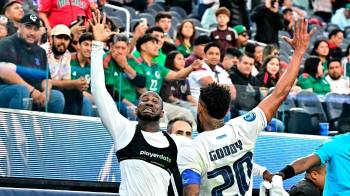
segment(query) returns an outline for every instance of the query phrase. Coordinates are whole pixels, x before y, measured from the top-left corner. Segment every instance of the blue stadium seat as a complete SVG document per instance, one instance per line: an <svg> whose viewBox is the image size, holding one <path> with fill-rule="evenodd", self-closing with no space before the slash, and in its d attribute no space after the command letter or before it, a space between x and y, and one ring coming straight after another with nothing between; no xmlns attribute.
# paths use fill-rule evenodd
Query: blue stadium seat
<svg viewBox="0 0 350 196"><path fill-rule="evenodd" d="M188 17L187 13L186 12L183 8L177 6L173 6L171 7L170 7L169 11L173 11L177 13L184 19Z"/></svg>
<svg viewBox="0 0 350 196"><path fill-rule="evenodd" d="M293 108L289 110L289 114L286 116L285 121L285 128L286 132L291 133L304 134L319 135L319 128L312 123L312 116L303 108Z"/></svg>
<svg viewBox="0 0 350 196"><path fill-rule="evenodd" d="M138 14L138 17L141 18L146 18L148 22L148 25L151 27L155 25L155 20L154 16L148 13L142 13Z"/></svg>
<svg viewBox="0 0 350 196"><path fill-rule="evenodd" d="M164 7L160 4L156 3L151 4L148 8L148 9L152 9L158 11L156 12L165 11Z"/></svg>
<svg viewBox="0 0 350 196"><path fill-rule="evenodd" d="M325 99L325 103L327 115L330 123L330 129L333 130L339 130L339 121L346 105L349 105L350 103L349 104L350 97L346 95L342 95L334 93L328 93Z"/></svg>

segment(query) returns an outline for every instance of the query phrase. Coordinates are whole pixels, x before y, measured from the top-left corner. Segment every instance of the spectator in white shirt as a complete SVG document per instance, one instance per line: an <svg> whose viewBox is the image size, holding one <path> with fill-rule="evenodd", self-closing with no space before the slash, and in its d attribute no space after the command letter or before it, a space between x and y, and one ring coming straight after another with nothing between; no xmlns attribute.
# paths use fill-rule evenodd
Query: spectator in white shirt
<svg viewBox="0 0 350 196"><path fill-rule="evenodd" d="M326 80L327 80L331 87L331 91L332 93L345 94L350 94L350 85L349 78L342 75L342 68L340 60L335 59L331 59L328 65L328 75L326 76Z"/></svg>

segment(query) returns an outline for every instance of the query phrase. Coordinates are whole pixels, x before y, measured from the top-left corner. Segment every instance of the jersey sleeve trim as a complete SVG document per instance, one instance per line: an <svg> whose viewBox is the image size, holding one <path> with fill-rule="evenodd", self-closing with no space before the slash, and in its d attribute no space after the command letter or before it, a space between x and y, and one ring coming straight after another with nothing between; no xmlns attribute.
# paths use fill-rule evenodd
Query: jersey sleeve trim
<svg viewBox="0 0 350 196"><path fill-rule="evenodd" d="M201 177L200 174L192 169L187 169L183 171L181 176L182 176L183 187L184 186L186 186L191 184L195 184L200 185L201 181Z"/></svg>

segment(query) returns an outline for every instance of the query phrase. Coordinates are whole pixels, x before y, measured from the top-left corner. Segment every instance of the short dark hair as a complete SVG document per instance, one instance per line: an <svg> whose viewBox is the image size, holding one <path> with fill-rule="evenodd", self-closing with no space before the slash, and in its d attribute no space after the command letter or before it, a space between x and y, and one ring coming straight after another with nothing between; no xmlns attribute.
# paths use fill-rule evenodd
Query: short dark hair
<svg viewBox="0 0 350 196"><path fill-rule="evenodd" d="M155 22L159 22L162 18L165 18L172 19L172 17L170 13L168 12L167 12L161 11L163 12L158 12L160 13L156 14L155 18Z"/></svg>
<svg viewBox="0 0 350 196"><path fill-rule="evenodd" d="M233 48L229 47L230 48L227 48L225 55L226 57L226 55L230 55L234 57L240 58L242 56L242 52L238 49L237 48Z"/></svg>
<svg viewBox="0 0 350 196"><path fill-rule="evenodd" d="M167 132L170 134L172 130L173 126L174 123L178 121L183 121L189 124L192 129L193 124L192 126L192 122L185 118L181 117L176 117L178 118L175 118L169 121L167 127Z"/></svg>
<svg viewBox="0 0 350 196"><path fill-rule="evenodd" d="M332 58L328 61L327 66L328 69L329 67L329 66L332 62L336 62L340 63L341 66L341 59L337 58Z"/></svg>
<svg viewBox="0 0 350 196"><path fill-rule="evenodd" d="M85 33L83 33L79 38L78 43L80 44L85 41L92 41L93 39L93 35L91 33L87 32Z"/></svg>
<svg viewBox="0 0 350 196"><path fill-rule="evenodd" d="M145 33L148 34L152 34L154 32L159 32L164 33L163 29L161 27L157 26L153 26L153 27L148 28Z"/></svg>
<svg viewBox="0 0 350 196"><path fill-rule="evenodd" d="M306 174L310 174L312 171L316 171L316 172L320 170L324 167L326 166L324 165L319 165L317 166L316 164L315 166L311 166L310 168L306 170Z"/></svg>
<svg viewBox="0 0 350 196"><path fill-rule="evenodd" d="M141 53L141 48L142 44L143 44L150 41L158 42L158 39L155 37L149 34L145 34L145 35L139 38L136 43L136 47L137 51Z"/></svg>
<svg viewBox="0 0 350 196"><path fill-rule="evenodd" d="M127 36L125 35L119 34L117 34L113 36L112 43L115 43L120 41L123 42L127 42L125 43L129 44L129 40Z"/></svg>
<svg viewBox="0 0 350 196"><path fill-rule="evenodd" d="M230 107L231 99L231 95L228 87L226 86L220 85L214 82L210 84L206 87L200 89L200 96L199 100L204 104L207 111L210 116L216 119L220 119L224 118L227 112Z"/></svg>
<svg viewBox="0 0 350 196"><path fill-rule="evenodd" d="M250 58L254 59L254 55L251 53L246 52L242 53L243 54L239 57L239 61L241 61L244 56L246 56Z"/></svg>
<svg viewBox="0 0 350 196"><path fill-rule="evenodd" d="M293 12L294 11L290 8L286 8L282 10L282 14L285 14L289 12Z"/></svg>
<svg viewBox="0 0 350 196"><path fill-rule="evenodd" d="M331 37L336 35L340 32L344 34L345 33L341 30L339 29L335 29L333 30L329 33L328 37L330 40Z"/></svg>
<svg viewBox="0 0 350 196"><path fill-rule="evenodd" d="M310 57L306 59L304 65L304 69L303 73L307 73L308 74L314 78L316 78L316 77L318 70L318 66L320 62L321 61L319 57L315 56L310 56Z"/></svg>
<svg viewBox="0 0 350 196"><path fill-rule="evenodd" d="M210 48L214 47L219 48L220 51L220 45L219 44L215 42L210 42L212 43L209 43L205 46L204 51L205 54Z"/></svg>

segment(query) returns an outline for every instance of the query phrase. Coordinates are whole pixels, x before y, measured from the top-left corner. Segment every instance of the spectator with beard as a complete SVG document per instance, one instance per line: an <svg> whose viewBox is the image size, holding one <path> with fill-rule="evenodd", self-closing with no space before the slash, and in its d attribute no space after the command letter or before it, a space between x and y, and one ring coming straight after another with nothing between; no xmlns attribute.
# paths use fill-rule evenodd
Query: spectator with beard
<svg viewBox="0 0 350 196"><path fill-rule="evenodd" d="M328 66L328 74L325 79L327 80L330 85L331 91L329 91L333 93L344 94L350 94L350 82L348 77L342 76L342 69L340 60L336 59L331 59Z"/></svg>
<svg viewBox="0 0 350 196"><path fill-rule="evenodd" d="M65 97L66 101L65 109L65 113L72 114L92 116L92 105L89 99L83 96L83 92L89 88L89 84L85 78L81 78L77 80L71 80L71 65L70 67L71 56L70 52L67 50L69 43L71 40L71 34L70 29L66 26L61 24L54 27L51 32L51 36L49 42L42 46L45 50L47 55L50 72L52 80L53 87L58 89L62 91Z"/></svg>
<svg viewBox="0 0 350 196"><path fill-rule="evenodd" d="M8 35L12 35L12 34L16 33L17 29L18 29L18 25L23 17L24 16L24 12L22 7L22 3L19 1L10 1L4 6L2 15L3 14L8 18L7 27L8 31Z"/></svg>
<svg viewBox="0 0 350 196"><path fill-rule="evenodd" d="M55 113L62 113L63 111L65 101L62 93L56 90L51 90L51 80L47 80L46 72L47 66L47 58L45 52L37 43L39 41L40 33L39 28L41 27L39 17L33 14L28 14L23 17L19 26L18 32L0 41L0 86L0 107L3 107L17 109L24 109L23 104L23 98L33 98L33 110L43 111L47 102L47 111Z"/></svg>
<svg viewBox="0 0 350 196"><path fill-rule="evenodd" d="M177 150L175 142L167 133L160 130L159 120L164 114L162 100L156 92L150 91L145 93L140 96L137 110L138 122L132 122L122 116L115 105L113 99L105 88L102 57L104 44L114 32L105 32L103 28L105 19L100 24L100 20L94 19L95 23L93 27L94 40L92 44L91 62L92 72L92 90L101 119L104 125L111 135L115 145L115 149L120 166L122 177L119 192L122 195L143 195L147 196L158 195L182 195L182 185L180 176L177 165ZM140 43L142 50L141 55L145 51L158 53L155 47L156 38L151 37L147 39L148 35L140 38L137 44L137 48L140 49ZM146 57L148 62L151 63L152 59ZM153 50L145 50L152 46ZM143 40L147 42L139 42Z"/></svg>

